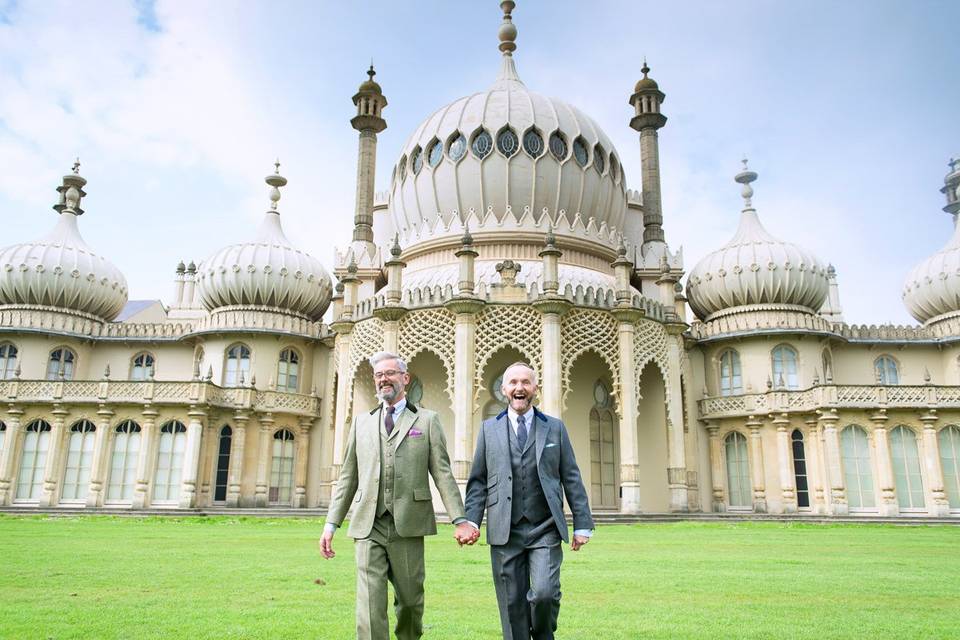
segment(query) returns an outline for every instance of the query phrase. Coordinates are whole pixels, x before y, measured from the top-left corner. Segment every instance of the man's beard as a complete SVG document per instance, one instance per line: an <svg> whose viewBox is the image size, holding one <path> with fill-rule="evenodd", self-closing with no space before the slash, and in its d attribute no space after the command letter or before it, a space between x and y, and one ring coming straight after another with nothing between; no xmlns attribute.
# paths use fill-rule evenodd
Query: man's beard
<svg viewBox="0 0 960 640"><path fill-rule="evenodd" d="M520 394L516 393L509 396L509 403L512 408L519 413L526 412L532 403L533 398L532 394ZM522 398L517 396L523 396Z"/></svg>
<svg viewBox="0 0 960 640"><path fill-rule="evenodd" d="M377 391L377 395L378 399L384 402L391 402L398 396L399 391L393 383L387 383L380 386Z"/></svg>

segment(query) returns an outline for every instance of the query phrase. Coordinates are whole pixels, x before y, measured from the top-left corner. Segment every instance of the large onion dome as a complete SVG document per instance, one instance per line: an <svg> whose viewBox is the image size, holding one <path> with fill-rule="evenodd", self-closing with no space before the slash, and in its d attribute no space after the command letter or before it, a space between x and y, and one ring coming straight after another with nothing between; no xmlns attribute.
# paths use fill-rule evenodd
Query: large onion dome
<svg viewBox="0 0 960 640"><path fill-rule="evenodd" d="M292 245L283 232L277 205L280 198L279 188L288 182L279 172L279 161L276 172L265 179L270 188L271 204L254 238L250 241L224 247L203 261L198 268L199 292L202 303L211 312L225 308L252 307L294 314L312 320L319 320L329 305L332 293L331 278L320 262Z"/></svg>
<svg viewBox="0 0 960 640"><path fill-rule="evenodd" d="M59 221L48 234L36 241L13 245L0 250L0 306L9 305L42 307L90 315L99 320L110 321L120 313L127 301L127 282L122 272L103 256L97 254L81 237L78 226L78 217L84 213L79 204L86 193L82 190L87 181L79 175L79 161L73 166L73 173L64 176L62 185L57 190L60 194L59 203L53 207L59 214Z"/></svg>
<svg viewBox="0 0 960 640"><path fill-rule="evenodd" d="M519 220L526 210L539 219L546 212L555 223L562 209L570 221L578 216L586 227L592 217L595 228L622 229L626 210L624 175L614 144L593 119L565 101L530 91L518 76L513 57L517 32L510 15L514 2L503 2L504 20L499 32L502 67L493 86L440 107L420 124L406 142L393 172L389 206L397 232L407 241L406 250L444 235L455 245L461 229L448 223L457 214L464 220L472 209L476 215L469 223L478 240L486 233L504 232L504 224ZM594 236L593 241L608 245L612 257L616 240L609 237L604 241Z"/></svg>
<svg viewBox="0 0 960 640"><path fill-rule="evenodd" d="M687 285L687 295L692 309L700 319L706 321L721 315L755 305L815 313L821 308L828 294L829 287L827 269L813 254L798 245L775 238L763 227L752 204L753 189L750 185L757 177L756 173L748 170L744 159L744 170L735 177L736 182L743 184L742 193L745 203L737 232L727 244L703 258L690 273Z"/></svg>
<svg viewBox="0 0 960 640"><path fill-rule="evenodd" d="M907 276L902 295L905 305L912 316L921 322L936 320L945 315L960 312L960 226L957 222L960 211L960 160L952 160L950 164L951 168L945 179L945 186L940 190L946 194L947 203L943 210L953 215L954 221L954 231L946 246L914 267Z"/></svg>

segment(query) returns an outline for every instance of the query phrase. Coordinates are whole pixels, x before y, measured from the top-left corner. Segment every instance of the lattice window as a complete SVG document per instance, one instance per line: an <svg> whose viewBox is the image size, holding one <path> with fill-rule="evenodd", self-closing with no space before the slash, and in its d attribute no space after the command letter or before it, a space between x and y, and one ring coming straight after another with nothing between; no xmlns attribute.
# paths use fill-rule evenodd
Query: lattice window
<svg viewBox="0 0 960 640"><path fill-rule="evenodd" d="M643 320L637 323L634 342L634 353L635 371L639 374L647 363L652 361L658 366L664 378L665 389L669 389L669 377L673 374L668 367L667 350L667 335L665 329L658 323L647 320Z"/></svg>
<svg viewBox="0 0 960 640"><path fill-rule="evenodd" d="M476 373L474 399L475 404L482 388L482 383L485 367L492 356L503 347L512 347L518 350L539 373L542 369L541 336L542 330L541 313L528 306L492 305L487 307L478 315L476 338Z"/></svg>
<svg viewBox="0 0 960 640"><path fill-rule="evenodd" d="M376 318L371 318L356 324L353 331L350 347L348 388L352 397L354 379L358 366L372 355L383 349L383 326L382 321Z"/></svg>
<svg viewBox="0 0 960 640"><path fill-rule="evenodd" d="M410 312L399 321L398 354L409 363L420 351L430 351L439 357L445 366L447 377L447 385L446 390L452 401L453 397L455 350L455 318L449 311L441 308Z"/></svg>
<svg viewBox="0 0 960 640"><path fill-rule="evenodd" d="M577 359L587 351L594 351L601 357L610 369L615 388L613 393L619 397L619 379L620 381L618 322L611 314L605 312L574 309L563 316L561 323L561 367L563 391L563 406L565 407L571 385L570 380L573 365Z"/></svg>

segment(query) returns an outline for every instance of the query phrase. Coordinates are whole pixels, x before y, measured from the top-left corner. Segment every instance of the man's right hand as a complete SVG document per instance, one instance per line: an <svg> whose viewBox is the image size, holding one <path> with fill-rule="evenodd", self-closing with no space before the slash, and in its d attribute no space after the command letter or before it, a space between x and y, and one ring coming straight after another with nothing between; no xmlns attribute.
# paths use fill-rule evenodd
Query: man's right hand
<svg viewBox="0 0 960 640"><path fill-rule="evenodd" d="M325 531L319 541L319 545L321 554L324 558L329 559L333 558L335 555L332 545L332 541L334 532L330 531Z"/></svg>

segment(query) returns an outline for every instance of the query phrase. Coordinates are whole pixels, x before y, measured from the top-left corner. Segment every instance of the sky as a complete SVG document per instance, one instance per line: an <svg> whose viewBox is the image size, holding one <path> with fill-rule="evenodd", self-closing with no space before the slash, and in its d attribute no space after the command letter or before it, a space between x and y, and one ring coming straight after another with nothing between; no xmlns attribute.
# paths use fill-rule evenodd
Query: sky
<svg viewBox="0 0 960 640"><path fill-rule="evenodd" d="M385 190L403 143L423 119L445 103L490 86L500 68L497 33L502 14L495 0L394 0L378 2L101 0L95 3L0 0L0 246L37 239L55 225L56 188L78 155L87 184L80 227L86 242L125 272L132 299L172 300L176 262L203 259L225 245L250 239L269 204L265 177L278 157L288 182L279 207L287 236L332 269L334 247L349 243L354 209L357 137L348 120L356 113L351 100L372 58L389 104L383 113L389 127L378 137L377 190ZM683 247L686 269L734 235L742 202L734 177L745 154L759 176L753 201L764 224L775 236L795 242L836 267L846 321L859 324L913 324L899 293L911 267L944 246L953 228L940 190L950 157L960 157L960 85L955 78L960 55L960 2L936 1L835 0L690 2L519 0L512 16L518 29L516 64L529 89L564 99L591 115L614 142L631 188L640 189L640 149L628 100L645 56L666 98L663 109L669 120L660 134L664 227L671 249Z"/></svg>

